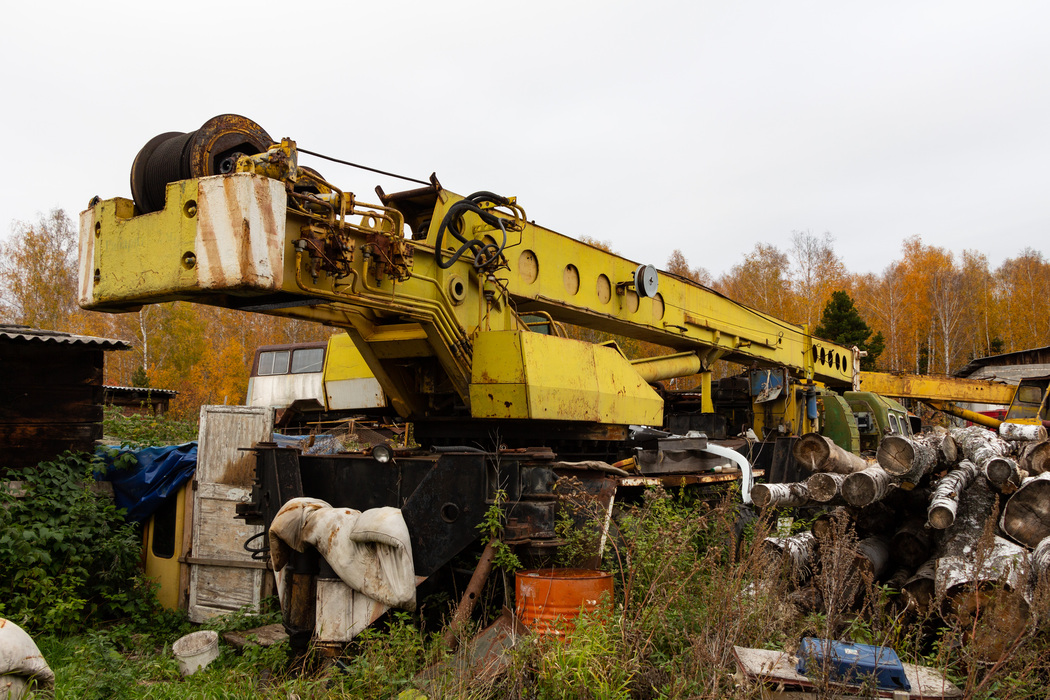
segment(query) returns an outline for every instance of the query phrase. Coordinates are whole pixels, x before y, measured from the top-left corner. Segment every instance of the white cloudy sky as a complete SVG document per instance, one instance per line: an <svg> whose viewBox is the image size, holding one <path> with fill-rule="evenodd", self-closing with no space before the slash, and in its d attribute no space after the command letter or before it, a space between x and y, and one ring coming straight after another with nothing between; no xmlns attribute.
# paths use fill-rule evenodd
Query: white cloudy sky
<svg viewBox="0 0 1050 700"><path fill-rule="evenodd" d="M917 234L928 244L985 252L994 266L1028 246L1045 252L1050 223L1050 3L964 0L856 2L767 0L759 2L467 1L121 3L8 3L0 27L0 60L5 98L0 120L5 152L0 173L0 233L55 206L77 213L92 196L129 196L130 161L148 138L165 131L192 131L216 113L237 112L258 121L274 137L290 136L305 148L421 178L436 170L444 187L465 194L482 188L518 197L530 218L564 233L605 240L626 257L663 266L674 247L718 276L761 242L789 248L791 231L832 232L839 253L853 272L878 272L899 255L902 240ZM305 158L332 180L366 196L377 183L392 192L398 182Z"/></svg>

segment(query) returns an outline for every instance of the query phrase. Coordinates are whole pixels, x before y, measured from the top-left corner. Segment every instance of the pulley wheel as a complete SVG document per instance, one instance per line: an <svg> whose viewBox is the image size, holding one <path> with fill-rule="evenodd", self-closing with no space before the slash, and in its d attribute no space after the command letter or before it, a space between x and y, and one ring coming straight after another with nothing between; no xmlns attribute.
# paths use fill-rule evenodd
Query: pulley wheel
<svg viewBox="0 0 1050 700"><path fill-rule="evenodd" d="M141 213L149 213L163 209L167 184L178 180L222 174L232 172L240 155L253 155L266 151L273 142L269 135L256 123L239 115L227 114L211 118L198 130L190 133L170 132L158 135L149 141L136 156L131 169L131 187L133 199Z"/></svg>

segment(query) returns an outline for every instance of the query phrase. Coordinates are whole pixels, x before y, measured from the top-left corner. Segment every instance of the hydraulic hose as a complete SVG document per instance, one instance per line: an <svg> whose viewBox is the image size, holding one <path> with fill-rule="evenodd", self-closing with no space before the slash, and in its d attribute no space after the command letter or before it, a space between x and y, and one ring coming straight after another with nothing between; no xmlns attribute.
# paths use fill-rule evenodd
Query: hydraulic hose
<svg viewBox="0 0 1050 700"><path fill-rule="evenodd" d="M488 202L500 206L509 206L510 202L505 198L487 191L478 191L463 199L452 204L440 223L435 243L435 259L440 269L448 269L469 251L473 251L474 260L472 264L477 271L489 265L502 253L506 246L507 234L504 219L480 207L480 203ZM469 239L454 227L454 223L462 220L463 215L468 212L474 212L486 224L501 231L502 240L499 244L485 243L476 239ZM446 229L462 244L448 259L443 259L442 244Z"/></svg>

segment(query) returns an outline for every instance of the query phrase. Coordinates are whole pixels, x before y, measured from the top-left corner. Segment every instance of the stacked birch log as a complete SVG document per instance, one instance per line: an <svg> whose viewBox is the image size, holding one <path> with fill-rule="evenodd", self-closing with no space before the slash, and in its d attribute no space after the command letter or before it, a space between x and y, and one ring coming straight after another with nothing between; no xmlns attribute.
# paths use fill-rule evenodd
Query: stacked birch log
<svg viewBox="0 0 1050 700"><path fill-rule="evenodd" d="M829 534L849 527L855 578L866 578L900 592L909 609L921 615L931 614L960 621L976 654L989 662L999 659L1032 628L1036 618L1050 612L1034 609L1033 600L1038 583L1050 576L1050 444L1044 427L1003 424L998 434L981 427L941 429L915 436L886 436L881 442L873 460L851 454L817 433L803 435L795 445L795 460L812 474L804 481L787 484L756 484L751 499L759 508L796 507L826 507L813 522L811 533L767 540L766 549L774 557L790 557L779 565L792 574L801 586L791 597L800 607L817 610L824 604L819 585L805 582L806 573L818 570L834 539Z"/></svg>

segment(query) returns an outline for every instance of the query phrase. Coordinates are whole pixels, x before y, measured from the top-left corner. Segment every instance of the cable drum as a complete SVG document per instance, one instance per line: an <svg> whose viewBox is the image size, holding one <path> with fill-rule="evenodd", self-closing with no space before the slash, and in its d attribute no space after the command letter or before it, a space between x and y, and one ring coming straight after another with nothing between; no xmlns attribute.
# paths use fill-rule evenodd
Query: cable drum
<svg viewBox="0 0 1050 700"><path fill-rule="evenodd" d="M153 137L137 154L133 163L130 176L132 196L141 213L150 213L164 208L166 184L180 180L232 172L239 155L253 155L266 151L273 142L265 130L253 121L239 115L225 114L211 118L193 133L169 132Z"/></svg>

